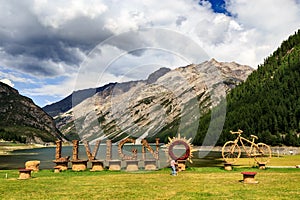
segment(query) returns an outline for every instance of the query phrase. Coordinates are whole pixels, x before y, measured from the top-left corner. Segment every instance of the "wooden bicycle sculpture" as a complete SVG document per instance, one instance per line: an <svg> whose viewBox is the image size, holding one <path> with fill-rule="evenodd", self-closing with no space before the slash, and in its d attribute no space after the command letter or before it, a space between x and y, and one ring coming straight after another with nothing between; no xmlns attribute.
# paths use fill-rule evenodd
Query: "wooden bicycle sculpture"
<svg viewBox="0 0 300 200"><path fill-rule="evenodd" d="M240 158L241 154L241 149L238 143L239 141L242 146L245 152L248 157L253 157L256 161L257 163L262 164L266 164L271 158L271 151L270 146L267 145L263 143L255 143L255 139L258 139L258 137L254 135L251 135L252 141L248 140L240 135L244 132L242 130L238 130L237 132L230 131L231 134L237 134L237 138L233 141L229 141L225 143L222 149L222 155L225 162L233 164L234 163ZM246 148L244 142L250 144L250 148Z"/></svg>

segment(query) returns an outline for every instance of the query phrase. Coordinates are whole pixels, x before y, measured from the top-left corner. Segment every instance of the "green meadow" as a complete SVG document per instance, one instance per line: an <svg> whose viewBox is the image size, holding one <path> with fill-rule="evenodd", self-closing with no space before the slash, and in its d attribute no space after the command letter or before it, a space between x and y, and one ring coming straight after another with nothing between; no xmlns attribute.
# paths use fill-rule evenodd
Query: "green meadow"
<svg viewBox="0 0 300 200"><path fill-rule="evenodd" d="M18 170L0 170L0 199L59 199L160 199L299 199L300 193L300 169L296 168L268 168L264 171L254 167L239 166L235 166L232 171L226 171L221 167L186 168L188 169L179 173L178 176L171 176L169 168L148 172L150 171L125 172L127 171L108 171L92 172L88 171L76 172L69 170L59 173L54 173L53 170L41 170L32 174L32 178L25 180L18 180ZM255 177L257 184L246 184L241 181L244 176L240 173L244 171L253 171L258 173Z"/></svg>

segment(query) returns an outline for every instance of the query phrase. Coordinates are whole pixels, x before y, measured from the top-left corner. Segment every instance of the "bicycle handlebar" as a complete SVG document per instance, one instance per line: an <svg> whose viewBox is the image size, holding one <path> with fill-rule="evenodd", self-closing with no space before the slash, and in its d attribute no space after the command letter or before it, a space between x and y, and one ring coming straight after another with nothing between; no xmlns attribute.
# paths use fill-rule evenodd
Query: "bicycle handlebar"
<svg viewBox="0 0 300 200"><path fill-rule="evenodd" d="M238 130L237 132L230 131L231 134L239 134L243 133L243 131L239 129Z"/></svg>

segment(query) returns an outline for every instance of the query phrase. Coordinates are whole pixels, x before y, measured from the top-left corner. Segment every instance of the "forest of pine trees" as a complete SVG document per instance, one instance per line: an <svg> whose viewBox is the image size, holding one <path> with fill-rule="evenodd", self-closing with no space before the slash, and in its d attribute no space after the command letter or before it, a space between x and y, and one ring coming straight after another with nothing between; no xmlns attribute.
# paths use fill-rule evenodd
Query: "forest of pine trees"
<svg viewBox="0 0 300 200"><path fill-rule="evenodd" d="M217 145L223 145L225 141L234 138L228 131L242 129L246 137L252 134L259 136L259 142L264 142L270 145L277 145L300 146L300 139L299 135L300 131L300 29L295 34L291 36L285 41L281 45L274 53L264 60L264 64L258 66L257 70L252 73L245 82L233 89L226 97L227 107L226 119L222 133L218 141ZM206 134L210 120L210 112L201 118L197 135L193 142L196 145L201 145Z"/></svg>

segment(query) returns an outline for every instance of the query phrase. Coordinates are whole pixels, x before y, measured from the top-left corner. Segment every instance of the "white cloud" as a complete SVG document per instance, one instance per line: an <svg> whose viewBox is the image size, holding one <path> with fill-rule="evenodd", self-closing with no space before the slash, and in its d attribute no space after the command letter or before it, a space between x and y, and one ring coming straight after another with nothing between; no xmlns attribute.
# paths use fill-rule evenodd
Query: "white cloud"
<svg viewBox="0 0 300 200"><path fill-rule="evenodd" d="M293 0L280 1L266 0L257 1L237 0L227 0L227 8L233 16L231 19L238 23L242 29L237 32L232 32L232 39L236 38L232 42L223 44L221 49L218 53L225 61L227 56L231 57L224 52L235 52L235 61L250 65L255 68L262 63L264 58L270 55L281 43L284 40L291 34L299 28L300 14L300 6Z"/></svg>
<svg viewBox="0 0 300 200"><path fill-rule="evenodd" d="M4 68L0 67L0 77L2 77L2 79L7 79L12 80L10 81L17 83L15 82L22 83L35 84L36 82L32 79L27 77L23 77L23 74L18 72L19 71L11 70L7 72L2 71L3 69Z"/></svg>
<svg viewBox="0 0 300 200"><path fill-rule="evenodd" d="M10 87L14 87L14 84L10 81L12 80L6 79L0 79L0 82L4 83L10 86Z"/></svg>
<svg viewBox="0 0 300 200"><path fill-rule="evenodd" d="M136 0L92 0L87 2L83 0L69 1L51 0L36 0L16 1L12 0L7 2L0 7L0 67L17 70L26 75L35 76L39 79L46 79L50 77L65 77L65 81L56 82L50 82L38 88L27 90L32 95L42 95L55 90L55 95L62 95L68 93L76 81L75 77L78 69L82 74L86 74L85 81L80 82L80 88L96 86L94 80L102 84L122 80L130 80L134 78L144 78L158 66L174 67L185 63L179 55L171 55L177 52L184 55L190 53L193 58L199 54L199 61L203 59L203 54L192 50L195 46L189 45L192 41L201 47L209 56L221 61L235 61L255 67L262 63L264 58L269 55L279 46L282 41L299 28L300 14L299 0L291 0L280 1L266 0L226 0L226 7L232 16L213 12L208 1L199 6L199 1L189 0L148 0L144 1ZM129 31L140 31L146 28L164 28L184 35L189 40L179 40L171 35L161 35L161 37L154 37L150 34L145 38L134 38L126 35L120 40L101 48L102 60L96 59L90 63L95 69L89 68L87 73L80 71L79 66L86 58L91 50L100 43L111 36L117 36ZM142 47L144 51L127 54L126 50L131 50L138 47ZM146 45L150 47L164 47L163 51L145 50ZM99 67L106 67L99 81ZM108 66L106 62L117 59L114 64ZM18 77L10 77L6 75L5 78L15 81ZM27 78L21 77L18 81L23 81ZM93 70L98 73L91 74ZM170 52L165 52L168 47Z"/></svg>
<svg viewBox="0 0 300 200"><path fill-rule="evenodd" d="M96 48L93 52L84 62L79 70L78 75L76 82L76 90L92 87L97 87L106 84L110 82L122 82L134 80L139 80L146 79L148 75L161 67L179 66L183 66L189 64L185 59L177 55L172 52L165 51L165 49L157 49L153 48L149 49L142 49L143 52L141 56L137 56L115 47L110 45L104 45Z"/></svg>
<svg viewBox="0 0 300 200"><path fill-rule="evenodd" d="M47 96L47 95L56 97L61 98L63 98L72 93L75 84L75 80L72 76L72 78L67 78L62 82L54 84L40 83L40 85L34 88L28 88L23 90L22 93L24 95L33 96L31 97L40 96Z"/></svg>
<svg viewBox="0 0 300 200"><path fill-rule="evenodd" d="M87 17L93 19L105 12L107 10L107 6L103 4L101 0L89 0L88 2L84 0L68 1L43 0L35 0L33 4L33 12L37 15L40 22L46 26L50 26L54 28L58 28L68 21L75 19L79 17Z"/></svg>
<svg viewBox="0 0 300 200"><path fill-rule="evenodd" d="M228 4L227 8L232 14L236 16L236 20L241 23L246 27L253 28L257 30L274 31L275 33L280 32L276 29L284 29L290 32L295 30L299 25L299 5L297 5L296 1L292 0L277 1L271 0L249 1L247 0L228 0Z"/></svg>

